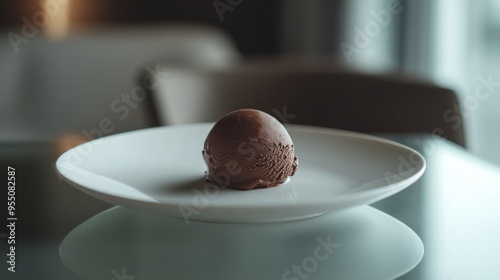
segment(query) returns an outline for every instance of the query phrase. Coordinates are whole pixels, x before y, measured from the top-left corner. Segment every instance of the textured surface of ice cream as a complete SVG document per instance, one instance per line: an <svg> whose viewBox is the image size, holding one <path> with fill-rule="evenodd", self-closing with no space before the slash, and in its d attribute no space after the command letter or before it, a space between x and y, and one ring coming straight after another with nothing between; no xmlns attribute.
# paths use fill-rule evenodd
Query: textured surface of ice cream
<svg viewBox="0 0 500 280"><path fill-rule="evenodd" d="M289 177L293 176L298 166L298 161L295 155L293 142L284 126L273 117L261 111L250 109L243 109L229 113L216 123L207 136L202 154L208 169L206 179L215 183L220 186L227 186L238 189L248 190L256 188L267 188L276 186L285 182Z"/></svg>

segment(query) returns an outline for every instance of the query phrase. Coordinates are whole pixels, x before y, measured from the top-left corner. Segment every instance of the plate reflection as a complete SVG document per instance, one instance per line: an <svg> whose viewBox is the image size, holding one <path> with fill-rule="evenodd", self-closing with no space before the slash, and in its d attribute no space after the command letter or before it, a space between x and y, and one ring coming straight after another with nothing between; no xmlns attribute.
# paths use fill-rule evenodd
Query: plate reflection
<svg viewBox="0 0 500 280"><path fill-rule="evenodd" d="M60 251L63 262L71 270L86 279L266 279L392 279L405 273L417 265L423 256L423 245L418 236L405 225L388 215L368 206L363 206L314 218L290 222L258 224L224 224L193 222L187 224L182 220L120 207L115 207L95 216L80 225L67 235L61 244Z"/></svg>

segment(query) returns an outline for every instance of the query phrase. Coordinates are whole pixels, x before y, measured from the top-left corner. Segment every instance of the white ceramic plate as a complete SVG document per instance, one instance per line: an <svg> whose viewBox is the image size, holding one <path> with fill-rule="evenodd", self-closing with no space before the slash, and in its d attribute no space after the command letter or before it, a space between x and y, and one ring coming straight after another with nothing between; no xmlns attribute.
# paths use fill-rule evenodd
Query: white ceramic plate
<svg viewBox="0 0 500 280"><path fill-rule="evenodd" d="M419 263L424 253L423 244L417 235L405 225L392 217L369 206L364 206L327 214L316 218L280 223L246 224L225 224L193 222L187 226L182 220L174 219L161 215L117 207L99 214L78 226L65 237L60 246L61 259L68 268L85 279L121 279L129 276L138 279L217 279L221 280L288 279L324 279L374 280L393 279L406 273ZM294 272L293 266L298 267L298 272Z"/></svg>
<svg viewBox="0 0 500 280"><path fill-rule="evenodd" d="M411 149L399 144L367 135L325 128L294 125L286 126L294 142L299 162L298 170L288 183L274 188L245 191L217 187L204 182L205 165L201 155L204 140L213 124L194 124L140 130L102 138L85 143L66 152L57 161L57 169L61 175L79 189L93 196L113 204L157 212L183 219L188 223L193 220L216 222L242 223L283 221L305 218L377 201L400 191L415 182L424 173L425 161L421 155Z"/></svg>

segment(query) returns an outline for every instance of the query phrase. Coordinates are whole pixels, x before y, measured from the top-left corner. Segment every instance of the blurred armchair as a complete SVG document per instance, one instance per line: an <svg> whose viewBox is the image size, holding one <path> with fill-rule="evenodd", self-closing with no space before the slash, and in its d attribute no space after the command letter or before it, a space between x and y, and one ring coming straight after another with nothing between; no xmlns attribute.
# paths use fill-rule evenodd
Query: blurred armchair
<svg viewBox="0 0 500 280"><path fill-rule="evenodd" d="M244 63L226 70L172 69L170 79L151 93L150 103L156 113L156 125L170 125L197 122L216 121L228 112L241 108L256 108L273 115L280 121L350 130L366 133L432 133L437 134L461 146L465 146L463 126L456 126L456 122L444 117L444 114L458 103L457 97L452 91L424 82L397 75L369 75L338 68L322 63L284 63L276 61ZM461 119L461 115L458 113L453 117Z"/></svg>
<svg viewBox="0 0 500 280"><path fill-rule="evenodd" d="M151 72L168 67L227 67L240 59L240 55L232 41L227 35L216 29L202 25L172 24L160 26L86 30L72 33L58 41L45 37L41 34L33 39L16 54L10 45L0 45L0 57L5 64L0 67L1 75L0 102L2 109L2 120L0 124L0 141L45 141L63 133L79 133L99 129L101 121L108 118L112 123L113 130L108 130L104 135L152 126L149 113L143 103L127 101L135 87L143 85L137 82L138 71L149 67ZM128 110L126 117L120 110Z"/></svg>

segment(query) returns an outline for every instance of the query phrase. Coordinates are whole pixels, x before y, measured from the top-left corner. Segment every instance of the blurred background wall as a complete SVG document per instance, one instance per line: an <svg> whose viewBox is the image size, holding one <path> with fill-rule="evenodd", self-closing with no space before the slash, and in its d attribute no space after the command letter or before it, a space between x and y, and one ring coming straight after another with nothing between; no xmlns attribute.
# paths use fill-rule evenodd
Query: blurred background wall
<svg viewBox="0 0 500 280"><path fill-rule="evenodd" d="M226 65L238 60L265 56L272 57L300 56L306 58L318 58L373 73L400 72L421 77L455 90L459 95L464 116L466 129L468 145L472 152L496 164L500 164L500 131L498 125L500 118L500 23L498 15L500 11L500 0L469 1L465 0L379 0L367 1L357 0L329 1L325 0L299 1L192 0L188 1L146 0L142 1L96 0L5 0L0 2L0 123L0 141L33 141L68 132L77 133L97 127L103 118L111 118L116 127L112 133L130 130L149 126L147 108L139 104L125 120L120 120L109 107L137 85L137 75L147 66L154 67L161 62L197 65ZM200 59L195 63L186 58L175 60L169 53L179 54L184 47L174 42L181 40L192 40L168 28L181 24L207 27L211 38L220 38L211 43L207 36L205 49L219 49L221 59L217 62ZM35 25L37 21L43 24L27 43L16 37L19 52L13 51L11 32L21 36L26 22L23 18ZM442 116L453 121L454 107ZM45 24L40 12L52 13ZM195 31L185 32L199 37Z"/></svg>

